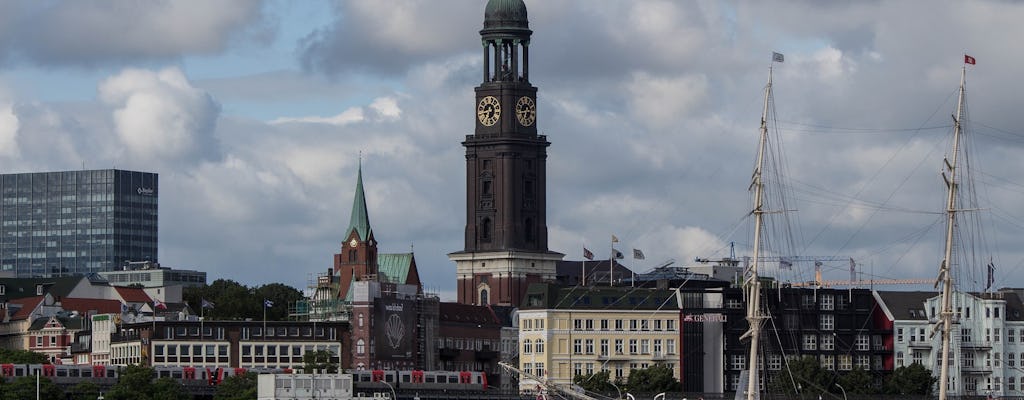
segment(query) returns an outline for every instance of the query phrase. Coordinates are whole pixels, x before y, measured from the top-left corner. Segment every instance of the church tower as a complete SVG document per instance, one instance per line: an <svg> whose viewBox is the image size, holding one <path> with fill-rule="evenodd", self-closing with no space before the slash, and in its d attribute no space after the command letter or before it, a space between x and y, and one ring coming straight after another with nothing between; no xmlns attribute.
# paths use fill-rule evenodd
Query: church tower
<svg viewBox="0 0 1024 400"><path fill-rule="evenodd" d="M334 271L340 280L340 298L345 298L352 281L357 280L377 280L377 245L369 222L363 184L360 162L355 193L353 201L349 227L346 232L347 235L341 245L341 252L334 255Z"/></svg>
<svg viewBox="0 0 1024 400"><path fill-rule="evenodd" d="M483 54L483 81L475 90L475 132L462 143L466 150L467 192L467 218L464 250L449 254L449 258L456 263L458 282L458 302L466 304L495 304L519 306L529 283L555 280L555 267L564 254L549 251L546 220L546 150L550 143L537 129L537 89L529 81L529 50L531 31L528 26L527 9L522 0L489 0L485 8L484 29L480 31Z"/></svg>

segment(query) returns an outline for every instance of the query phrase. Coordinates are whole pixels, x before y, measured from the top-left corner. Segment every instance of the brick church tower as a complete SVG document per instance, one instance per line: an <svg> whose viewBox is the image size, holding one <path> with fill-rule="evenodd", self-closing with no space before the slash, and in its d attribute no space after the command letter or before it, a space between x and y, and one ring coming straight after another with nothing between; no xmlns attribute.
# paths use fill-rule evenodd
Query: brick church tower
<svg viewBox="0 0 1024 400"><path fill-rule="evenodd" d="M465 250L448 254L457 265L458 303L483 305L492 304L519 306L529 283L555 280L555 265L565 255L548 250L546 218L546 148L550 145L546 136L537 134L537 89L529 81L529 45L532 32L529 28L526 7L522 0L489 0L485 9L484 28L480 31L483 54L483 82L476 88L475 131L461 143L466 149L467 192L465 239Z"/></svg>
<svg viewBox="0 0 1024 400"><path fill-rule="evenodd" d="M347 236L341 244L341 252L334 255L334 271L340 280L340 298L345 298L353 280L377 280L377 244L370 226L363 186L362 172L360 163L349 226L346 232Z"/></svg>

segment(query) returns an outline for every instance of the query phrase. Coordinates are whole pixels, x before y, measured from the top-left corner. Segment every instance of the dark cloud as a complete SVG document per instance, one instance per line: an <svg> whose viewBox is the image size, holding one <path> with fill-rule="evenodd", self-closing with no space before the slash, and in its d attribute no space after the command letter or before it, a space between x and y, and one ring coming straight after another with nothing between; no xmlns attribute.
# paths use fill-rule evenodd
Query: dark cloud
<svg viewBox="0 0 1024 400"><path fill-rule="evenodd" d="M35 64L51 66L90 66L154 60L174 60L186 55L222 53L235 40L268 40L275 25L263 20L261 1L235 0L145 2L119 0L115 1L73 1L5 2L0 11L0 59L24 59Z"/></svg>
<svg viewBox="0 0 1024 400"><path fill-rule="evenodd" d="M728 256L730 241L741 256L749 253L751 201L747 189L753 169L763 89L771 50L786 53L786 63L775 65L775 112L796 211L793 232L803 255L849 256L882 277L933 278L940 257L944 187L938 173L947 148L963 49L979 58L968 77L974 163L987 188L976 193L991 204L990 225L995 236L985 251L995 255L999 276L1012 285L1024 257L1017 239L1024 223L1015 206L1022 190L1018 98L1022 84L1016 76L1024 56L1005 50L1020 33L1024 7L1015 3L822 2L614 2L528 0L533 31L531 77L539 88L538 127L552 141L548 161L550 248L578 259L581 246L606 250L611 233L647 254L649 263L634 265L642 270L669 258L688 265L693 257ZM299 62L315 73L277 72L190 82L187 76L160 80L161 69L146 69L116 96L76 105L0 100L0 141L14 121L3 110L17 117L17 154L0 154L0 162L28 169L75 168L80 160L150 171L153 165L122 157L108 149L126 147L115 112L132 108L127 99L154 93L195 123L191 139L216 141L215 156L194 148L161 154L161 257L168 265L206 269L215 277L228 277L251 283L278 281L304 287L307 276L327 269L347 226L360 150L371 219L383 252L405 252L412 246L428 287L448 293L454 285L454 267L445 254L461 249L465 214L464 149L458 144L474 129L472 88L480 82L479 37L482 3L351 1L337 3L338 21L310 32L299 46ZM265 114L255 119L230 112L241 103L264 105ZM827 276L838 280L847 276L843 263L828 265ZM329 112L302 110L301 102L315 103ZM145 122L168 113L137 113ZM123 71L107 82L129 80Z"/></svg>

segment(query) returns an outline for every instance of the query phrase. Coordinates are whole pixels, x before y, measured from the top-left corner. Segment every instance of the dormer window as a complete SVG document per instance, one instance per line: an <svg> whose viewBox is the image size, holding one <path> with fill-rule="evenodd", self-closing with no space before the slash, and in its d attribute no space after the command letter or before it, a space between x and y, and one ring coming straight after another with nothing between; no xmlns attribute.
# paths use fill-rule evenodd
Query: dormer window
<svg viewBox="0 0 1024 400"><path fill-rule="evenodd" d="M0 295L5 295L6 291L5 285L1 284L0 285Z"/></svg>
<svg viewBox="0 0 1024 400"><path fill-rule="evenodd" d="M43 295L44 286L41 284L37 284L36 287L36 295Z"/></svg>

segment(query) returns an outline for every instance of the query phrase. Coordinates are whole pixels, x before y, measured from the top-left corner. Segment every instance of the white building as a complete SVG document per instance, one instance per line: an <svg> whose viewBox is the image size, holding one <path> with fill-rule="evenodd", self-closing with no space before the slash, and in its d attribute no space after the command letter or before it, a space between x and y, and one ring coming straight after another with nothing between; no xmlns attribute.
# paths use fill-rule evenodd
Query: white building
<svg viewBox="0 0 1024 400"><path fill-rule="evenodd" d="M976 396L1011 397L1024 396L1024 308L1018 295L1010 290L991 293L975 293L955 292L953 298L954 320L951 345L952 355L950 359L948 389L951 396ZM937 378L941 360L941 333L931 334L941 307L941 295L933 292L876 292L875 296L882 310L893 326L893 368L919 363L933 371Z"/></svg>
<svg viewBox="0 0 1024 400"><path fill-rule="evenodd" d="M257 380L257 399L262 400L295 400L318 399L353 399L353 382L351 374L260 374Z"/></svg>

